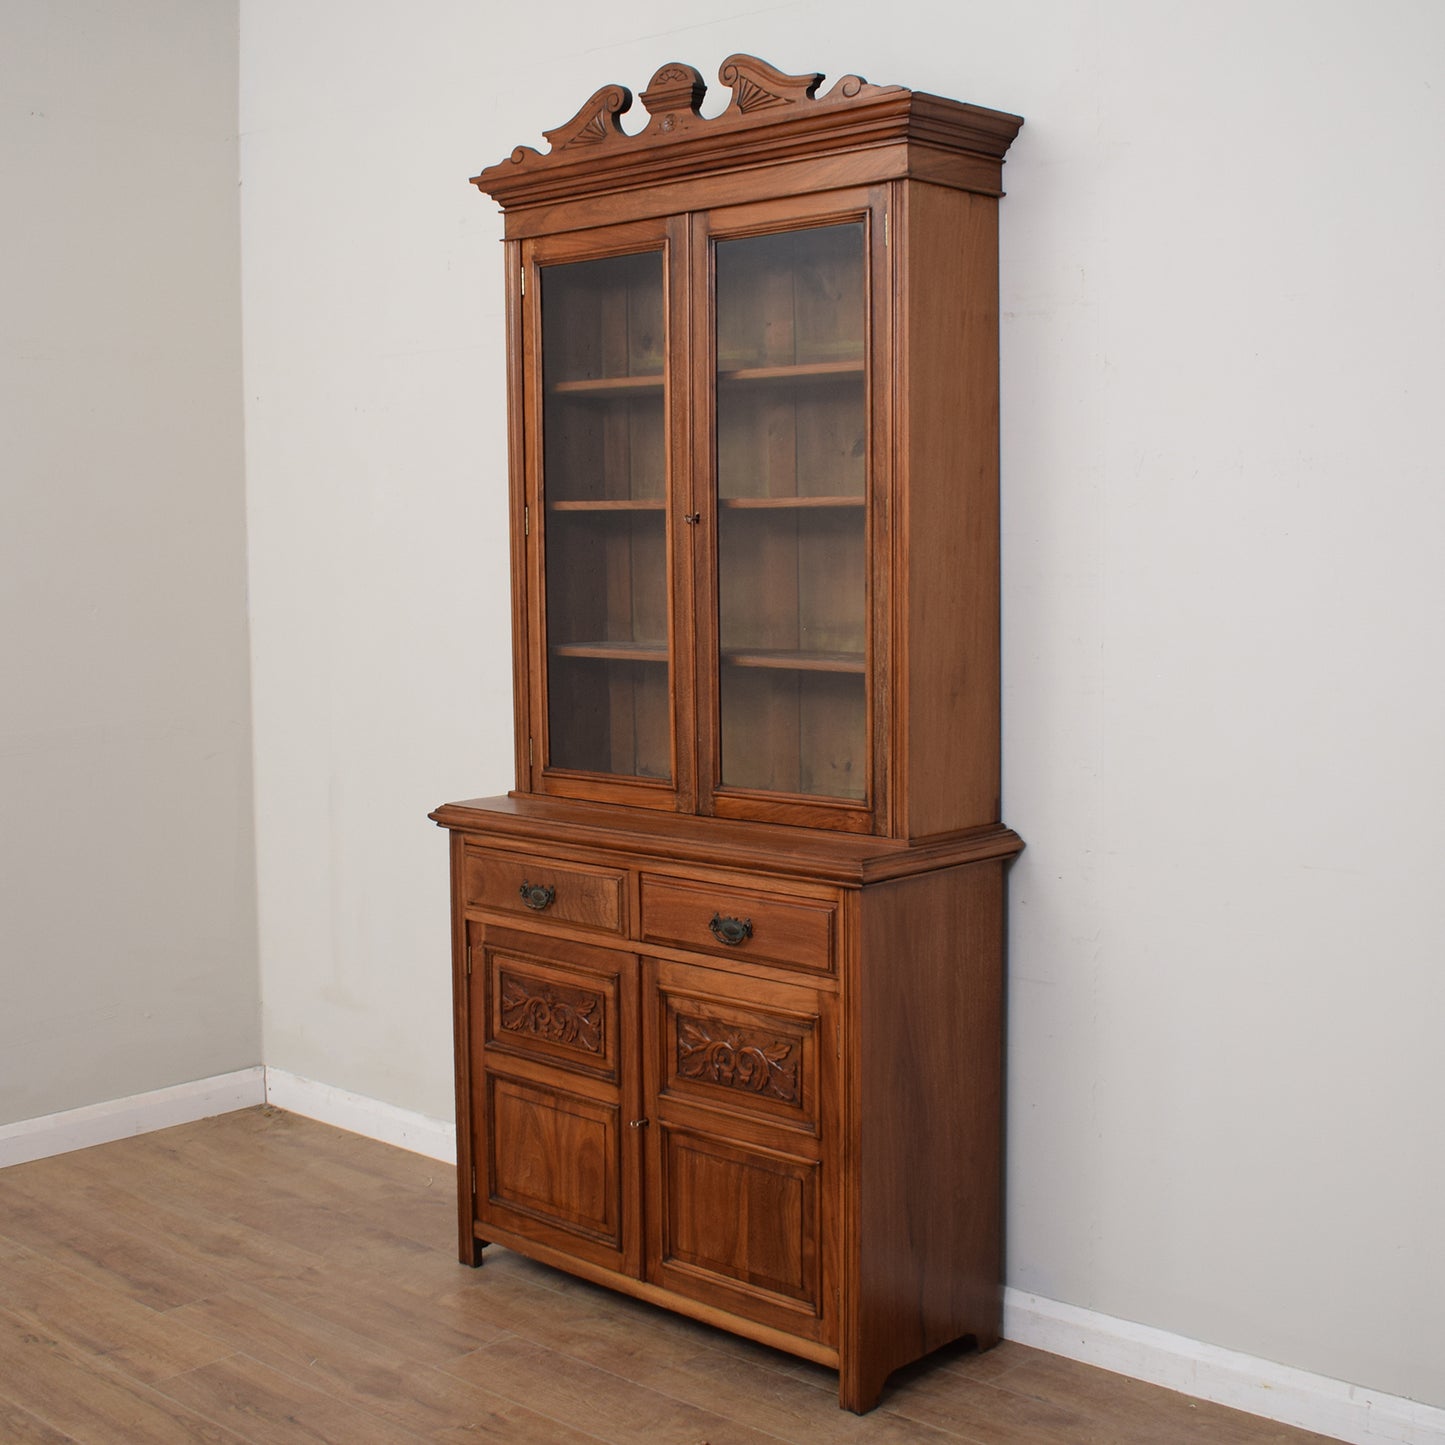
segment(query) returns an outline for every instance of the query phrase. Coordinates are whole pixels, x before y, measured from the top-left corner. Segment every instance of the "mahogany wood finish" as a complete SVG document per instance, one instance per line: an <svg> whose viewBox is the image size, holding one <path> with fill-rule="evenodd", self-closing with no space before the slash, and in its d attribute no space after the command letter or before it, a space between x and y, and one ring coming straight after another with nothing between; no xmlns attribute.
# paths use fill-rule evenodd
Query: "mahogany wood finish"
<svg viewBox="0 0 1445 1445"><path fill-rule="evenodd" d="M461 1259L479 1265L485 1240L838 1370L841 1404L871 1410L891 1372L958 1338L994 1345L1001 1329L1003 875L1022 842L999 822L997 197L1017 117L847 76L831 87L739 54L721 66L732 102L717 119L702 118L703 80L690 65L662 66L641 96L650 119L636 135L620 129L631 93L604 86L565 124L474 178L506 211L518 789L508 797L445 805L431 816L451 833Z"/></svg>

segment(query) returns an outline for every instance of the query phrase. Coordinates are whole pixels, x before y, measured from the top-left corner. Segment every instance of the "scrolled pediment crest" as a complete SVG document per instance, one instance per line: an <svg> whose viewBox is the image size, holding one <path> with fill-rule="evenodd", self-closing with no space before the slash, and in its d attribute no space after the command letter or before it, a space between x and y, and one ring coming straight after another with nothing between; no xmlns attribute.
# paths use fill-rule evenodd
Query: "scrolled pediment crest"
<svg viewBox="0 0 1445 1445"><path fill-rule="evenodd" d="M630 109L633 97L630 90L621 85L608 85L595 92L573 117L563 125L543 133L550 146L549 154L555 154L573 146L600 145L624 136L619 117ZM538 152L526 147L519 147L512 153L512 161L520 163L530 156L537 156Z"/></svg>
<svg viewBox="0 0 1445 1445"><path fill-rule="evenodd" d="M818 95L823 73L788 74L754 56L734 53L720 65L719 80L732 92L728 107L714 119L704 118L699 111L708 87L694 66L672 61L658 68L640 97L650 116L646 127L632 136L622 129L620 118L631 108L633 96L627 87L612 84L596 91L567 123L543 133L550 147L546 155L528 146L517 146L508 159L472 178L484 190L520 171L543 170L563 159L580 159L589 152L611 154L632 148L641 148L691 132L724 133L735 126L747 125L760 111L775 114L786 107L800 106L807 110L896 91L900 88L872 86L855 74L842 77L826 94Z"/></svg>

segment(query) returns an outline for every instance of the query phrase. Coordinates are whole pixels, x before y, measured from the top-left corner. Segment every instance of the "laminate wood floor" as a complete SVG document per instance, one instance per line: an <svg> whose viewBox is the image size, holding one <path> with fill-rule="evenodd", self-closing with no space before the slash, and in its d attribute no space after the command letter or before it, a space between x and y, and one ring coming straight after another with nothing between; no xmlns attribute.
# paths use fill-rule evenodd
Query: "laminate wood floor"
<svg viewBox="0 0 1445 1445"><path fill-rule="evenodd" d="M272 1109L254 1109L0 1171L0 1443L285 1442L615 1442L619 1445L940 1444L1055 1445L1306 1445L1317 1437L1007 1342L987 1355L947 1351L893 1379L878 1410L861 1419L838 1410L833 1373L583 1283L496 1248L477 1272L455 1262L452 1168Z"/></svg>

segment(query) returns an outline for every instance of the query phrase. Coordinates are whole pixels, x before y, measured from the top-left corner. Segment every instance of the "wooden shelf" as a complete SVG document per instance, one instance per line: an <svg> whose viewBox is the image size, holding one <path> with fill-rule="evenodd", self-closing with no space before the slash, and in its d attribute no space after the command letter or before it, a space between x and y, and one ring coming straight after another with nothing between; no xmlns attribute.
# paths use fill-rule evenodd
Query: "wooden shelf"
<svg viewBox="0 0 1445 1445"><path fill-rule="evenodd" d="M852 496L743 497L719 498L719 510L786 510L790 511L814 509L862 509L866 507L866 497Z"/></svg>
<svg viewBox="0 0 1445 1445"><path fill-rule="evenodd" d="M548 512L627 513L664 513L667 505L662 498L652 499L590 499L549 501L547 505Z"/></svg>
<svg viewBox="0 0 1445 1445"><path fill-rule="evenodd" d="M789 382L828 381L863 376L866 367L862 356L849 360L746 367L734 369L720 369L717 374L718 383Z"/></svg>
<svg viewBox="0 0 1445 1445"><path fill-rule="evenodd" d="M554 643L548 648L552 657L600 660L618 660L666 663L668 655L665 643L614 641L597 641Z"/></svg>
<svg viewBox="0 0 1445 1445"><path fill-rule="evenodd" d="M554 382L548 389L552 394L561 395L606 397L640 395L662 392L665 382L664 373L579 379Z"/></svg>
<svg viewBox="0 0 1445 1445"><path fill-rule="evenodd" d="M864 674L866 665L865 653L860 652L823 652L777 649L723 649L719 652L722 664L741 667L801 671Z"/></svg>

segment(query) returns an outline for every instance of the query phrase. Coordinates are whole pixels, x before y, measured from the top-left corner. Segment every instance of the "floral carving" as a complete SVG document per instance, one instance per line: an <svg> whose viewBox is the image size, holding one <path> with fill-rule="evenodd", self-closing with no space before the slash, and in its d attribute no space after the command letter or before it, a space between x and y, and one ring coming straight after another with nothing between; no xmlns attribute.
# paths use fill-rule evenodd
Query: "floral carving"
<svg viewBox="0 0 1445 1445"><path fill-rule="evenodd" d="M501 978L501 1025L504 1030L601 1055L604 1011L602 996L590 992L531 981L526 982L512 975L503 974Z"/></svg>
<svg viewBox="0 0 1445 1445"><path fill-rule="evenodd" d="M705 1019L679 1017L677 1027L677 1068L678 1076L773 1098L795 1106L801 1103L799 1060L797 1056L798 1038L778 1038Z"/></svg>

